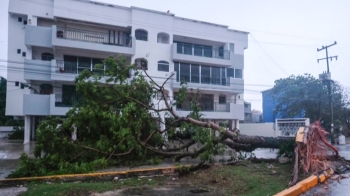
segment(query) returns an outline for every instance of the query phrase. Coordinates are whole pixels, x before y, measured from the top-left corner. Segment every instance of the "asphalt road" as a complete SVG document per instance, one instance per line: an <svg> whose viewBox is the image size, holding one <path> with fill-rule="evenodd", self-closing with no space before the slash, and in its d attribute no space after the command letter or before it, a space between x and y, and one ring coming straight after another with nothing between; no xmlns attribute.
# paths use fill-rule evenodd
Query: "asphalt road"
<svg viewBox="0 0 350 196"><path fill-rule="evenodd" d="M345 196L350 195L350 177L348 178L344 178L338 181L336 180L328 179L327 182L329 184L320 184L303 194L301 195L304 196ZM340 156L343 156L345 159L350 160L350 144L346 144L348 145L340 145L336 146L339 151ZM350 171L348 169L345 174L349 176L350 175Z"/></svg>

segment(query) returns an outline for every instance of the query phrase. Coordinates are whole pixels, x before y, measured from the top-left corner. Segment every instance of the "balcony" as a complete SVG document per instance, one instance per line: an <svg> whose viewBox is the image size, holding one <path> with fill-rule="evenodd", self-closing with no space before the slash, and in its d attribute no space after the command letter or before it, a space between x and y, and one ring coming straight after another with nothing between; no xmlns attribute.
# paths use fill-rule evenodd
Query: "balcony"
<svg viewBox="0 0 350 196"><path fill-rule="evenodd" d="M73 107L74 105L78 103L78 98L73 96L74 97L69 97L63 98L61 94L55 94L55 107Z"/></svg>
<svg viewBox="0 0 350 196"><path fill-rule="evenodd" d="M50 115L50 95L32 94L24 94L23 97L23 115L38 115L43 116Z"/></svg>
<svg viewBox="0 0 350 196"><path fill-rule="evenodd" d="M88 70L94 73L103 75L105 73L106 67L107 66L103 66L103 68L96 68L90 63L81 63L64 61L60 60L56 60L56 71L57 73L68 74L79 74L85 70Z"/></svg>
<svg viewBox="0 0 350 196"><path fill-rule="evenodd" d="M187 46L186 44L174 43L172 45L172 61L178 61L192 63L199 63L205 65L231 66L234 65L238 68L243 68L243 55L239 55L235 54L231 51L222 49L214 49L207 47L203 47L192 45Z"/></svg>
<svg viewBox="0 0 350 196"><path fill-rule="evenodd" d="M62 95L60 94L54 94L50 95L50 115L64 116L73 106L76 102L76 99L70 98L72 99L62 99Z"/></svg>
<svg viewBox="0 0 350 196"><path fill-rule="evenodd" d="M200 103L201 107L201 111L206 112L230 112L230 103L226 103L222 104L215 102L208 102L204 103ZM189 103L184 103L180 106L177 106L177 111L192 111L192 110Z"/></svg>
<svg viewBox="0 0 350 196"><path fill-rule="evenodd" d="M30 25L26 25L25 28L25 45L29 48L32 46L43 47L47 48L51 48L52 46L52 28L48 27L43 27Z"/></svg>
<svg viewBox="0 0 350 196"><path fill-rule="evenodd" d="M205 105L201 110L204 119L217 119L226 120L234 119L243 120L244 118L244 105L239 102L233 103L227 103L223 104L215 103L212 102ZM180 116L187 116L190 114L191 110L189 106L185 104L182 104L181 107L182 108L176 107L175 110Z"/></svg>
<svg viewBox="0 0 350 196"><path fill-rule="evenodd" d="M26 115L34 115L45 116L49 115L58 116L64 116L70 110L74 103L72 98L71 102L63 102L62 99L62 95L57 95L53 94L49 95L35 94L24 94L23 101L23 114Z"/></svg>
<svg viewBox="0 0 350 196"><path fill-rule="evenodd" d="M127 36L117 35L110 33L105 33L85 30L60 27L52 26L52 45L54 46L74 48L92 50L117 53L127 55L135 55L135 42L133 37Z"/></svg>
<svg viewBox="0 0 350 196"><path fill-rule="evenodd" d="M226 91L224 92L239 93L244 93L244 80L242 79L227 77L199 75L181 74L178 77L176 71L175 74L172 78L171 81L171 86L176 89L181 88L181 82L186 82L188 87L190 88L197 89L201 89L220 92Z"/></svg>
<svg viewBox="0 0 350 196"><path fill-rule="evenodd" d="M51 61L33 60L29 59L25 59L24 62L24 79L29 80L45 81L49 81L51 80L50 76L51 72Z"/></svg>

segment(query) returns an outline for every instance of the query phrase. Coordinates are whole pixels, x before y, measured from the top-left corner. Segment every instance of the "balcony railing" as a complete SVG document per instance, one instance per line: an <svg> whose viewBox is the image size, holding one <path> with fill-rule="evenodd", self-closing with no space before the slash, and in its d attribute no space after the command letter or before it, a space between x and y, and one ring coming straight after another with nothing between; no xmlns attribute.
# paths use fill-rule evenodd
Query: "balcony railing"
<svg viewBox="0 0 350 196"><path fill-rule="evenodd" d="M195 83L202 84L217 85L226 86L230 86L230 82L229 78L217 76L212 76L198 75L182 74L176 77L178 82L182 81L180 82Z"/></svg>
<svg viewBox="0 0 350 196"><path fill-rule="evenodd" d="M55 97L55 106L58 107L72 107L76 104L78 103L78 99L77 96L68 96L62 97L62 95L60 94L56 94Z"/></svg>
<svg viewBox="0 0 350 196"><path fill-rule="evenodd" d="M105 64L103 67L104 68L96 68L90 63L83 63L64 61L60 60L56 60L57 67L56 68L56 72L61 73L79 74L80 73L85 70L90 70L91 72L99 74L104 75L106 68Z"/></svg>
<svg viewBox="0 0 350 196"><path fill-rule="evenodd" d="M230 58L230 52L229 50L219 49L214 49L210 47L201 46L197 46L190 44L177 43L177 53L180 54L191 55L205 57L212 58L225 59L229 60Z"/></svg>
<svg viewBox="0 0 350 196"><path fill-rule="evenodd" d="M206 112L230 112L230 103L225 103L209 102L201 102L203 103L199 103L200 107L201 107L201 111ZM189 102L184 102L183 104L179 105L177 105L176 110L179 111L190 111L192 110Z"/></svg>
<svg viewBox="0 0 350 196"><path fill-rule="evenodd" d="M115 35L115 33L105 33L89 31L84 30L76 29L61 27L57 27L57 31L56 34L57 38L64 39L76 40L90 42L104 44L120 46L128 47L132 47L132 40L131 36L127 36Z"/></svg>

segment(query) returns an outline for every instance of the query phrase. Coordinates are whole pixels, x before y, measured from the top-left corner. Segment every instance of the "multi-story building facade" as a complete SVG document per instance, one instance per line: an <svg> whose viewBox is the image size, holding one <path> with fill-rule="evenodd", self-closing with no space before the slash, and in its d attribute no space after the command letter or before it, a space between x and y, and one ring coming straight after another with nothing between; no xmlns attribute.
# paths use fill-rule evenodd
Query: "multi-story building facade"
<svg viewBox="0 0 350 196"><path fill-rule="evenodd" d="M9 4L8 73L7 96L6 115L24 118L25 122L25 143L35 139L35 131L41 119L46 116L64 116L74 103L75 91L74 79L83 69L100 72L105 70L96 70L93 64L100 63L102 59L112 56L124 55L130 62L143 66L156 82L161 83L173 73L175 74L165 87L171 99L175 97L180 87L180 82L185 79L189 88L200 89L204 95L201 104L205 120L229 120L232 126L239 127L239 120L244 120L244 104L243 100L244 84L244 50L248 47L247 32L228 29L227 26L178 17L171 13L155 11L136 7L125 7L82 0L39 0L35 1L17 0L11 0ZM185 103L175 108L178 113L185 116L189 113L189 106Z"/></svg>

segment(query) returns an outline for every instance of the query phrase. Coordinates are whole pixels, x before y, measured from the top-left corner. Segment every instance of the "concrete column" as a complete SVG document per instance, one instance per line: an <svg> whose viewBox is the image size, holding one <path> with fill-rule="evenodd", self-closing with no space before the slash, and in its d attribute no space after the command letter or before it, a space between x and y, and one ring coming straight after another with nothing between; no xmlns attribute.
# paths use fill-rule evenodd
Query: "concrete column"
<svg viewBox="0 0 350 196"><path fill-rule="evenodd" d="M229 130L233 130L235 126L235 120L229 120Z"/></svg>
<svg viewBox="0 0 350 196"><path fill-rule="evenodd" d="M72 134L72 140L74 140L74 142L77 138L77 127L75 125L73 126L74 130Z"/></svg>
<svg viewBox="0 0 350 196"><path fill-rule="evenodd" d="M30 142L30 132L31 124L31 120L30 116L25 116L24 119L24 144L25 144Z"/></svg>
<svg viewBox="0 0 350 196"><path fill-rule="evenodd" d="M235 126L237 126L235 128L239 129L239 120L235 120L236 122Z"/></svg>

